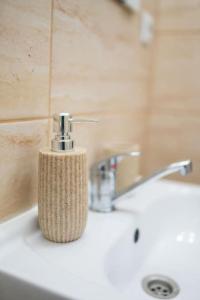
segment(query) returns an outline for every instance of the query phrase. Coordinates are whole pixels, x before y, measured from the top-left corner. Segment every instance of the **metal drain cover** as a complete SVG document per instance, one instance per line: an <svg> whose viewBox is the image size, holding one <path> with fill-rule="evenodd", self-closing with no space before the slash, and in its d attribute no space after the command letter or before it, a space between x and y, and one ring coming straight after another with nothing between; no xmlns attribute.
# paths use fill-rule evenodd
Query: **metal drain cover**
<svg viewBox="0 0 200 300"><path fill-rule="evenodd" d="M168 277L161 275L151 275L146 277L145 277L142 282L142 286L145 292L153 297L161 299L169 299L173 298L177 296L180 290L179 287L175 281Z"/></svg>

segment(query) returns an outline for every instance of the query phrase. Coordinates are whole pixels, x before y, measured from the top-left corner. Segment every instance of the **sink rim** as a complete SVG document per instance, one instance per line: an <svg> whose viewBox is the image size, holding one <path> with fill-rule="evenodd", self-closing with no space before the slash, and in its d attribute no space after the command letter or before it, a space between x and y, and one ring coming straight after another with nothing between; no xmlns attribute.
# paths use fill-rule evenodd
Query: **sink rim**
<svg viewBox="0 0 200 300"><path fill-rule="evenodd" d="M111 285L102 284L99 282L92 282L68 271L63 273L55 268L55 274L52 274L52 267L45 263L43 258L37 255L37 258L45 269L45 272L39 271L35 268L33 273L30 257L35 256L35 252L31 253L26 249L26 255L25 260L26 268L23 270L14 258L23 248L25 241L24 236L28 235L37 228L35 222L30 223L30 216L34 219L37 214L37 206L28 211L10 220L8 220L0 224L0 243L4 244L2 246L0 256L1 263L4 257L12 257L13 261L4 263L0 265L0 272L5 271L18 277L25 281L47 289L61 296L67 297L71 297L76 299L93 300L95 294L95 300L110 299L115 298L116 300L124 299L122 294ZM135 224L133 218L133 212L136 216L144 213L148 206L158 199L162 193L165 187L173 189L181 188L181 191L184 193L192 189L194 193L200 194L200 186L182 183L174 182L167 180L162 180L151 185L145 193L139 192L135 196L133 192L128 195L122 201L117 204L117 210L109 214L101 214L93 212L89 212L89 216L93 216L90 223L86 226L91 228L94 218L109 224L111 219L113 223L113 228L119 225L118 229L123 233L131 224ZM55 284L55 286L49 284L55 281L56 276L66 276L68 281L64 281ZM13 254L9 247L13 248L13 245L17 245L17 251L19 252ZM39 279L43 273L44 278L47 273L49 277L47 281ZM151 195L155 188L160 189L156 196ZM84 242L85 237L77 242L79 245ZM80 289L74 288L79 283ZM117 232L115 239L117 241L117 234L121 232ZM130 200L134 195L134 201ZM146 197L147 194L152 196L150 197ZM65 283L66 287L61 286ZM88 233L87 229L86 229L86 236ZM12 268L16 268L15 272Z"/></svg>

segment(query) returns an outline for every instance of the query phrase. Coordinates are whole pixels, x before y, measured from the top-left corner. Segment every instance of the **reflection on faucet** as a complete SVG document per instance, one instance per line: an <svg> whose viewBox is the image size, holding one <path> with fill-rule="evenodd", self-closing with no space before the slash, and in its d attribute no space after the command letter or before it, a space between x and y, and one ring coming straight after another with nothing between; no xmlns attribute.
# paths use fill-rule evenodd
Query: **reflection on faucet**
<svg viewBox="0 0 200 300"><path fill-rule="evenodd" d="M90 175L91 190L90 195L90 209L100 212L111 212L114 208L115 200L129 192L141 188L147 184L159 179L167 176L173 173L179 172L183 176L185 176L192 171L192 164L191 160L182 161L173 163L145 178L131 185L127 188L119 192L116 192L116 171L119 158L122 159L125 155L138 156L140 152L133 152L126 154L121 154L113 156L94 164L91 168Z"/></svg>
<svg viewBox="0 0 200 300"><path fill-rule="evenodd" d="M134 189L134 190L139 188L143 187L144 184L152 182L159 179L167 176L174 173L178 172L183 176L185 176L192 171L192 162L189 160L185 160L187 161L182 161L174 163L171 164L147 177L134 184L130 186L126 189L120 192L115 194L113 200L114 200L125 194L130 191Z"/></svg>

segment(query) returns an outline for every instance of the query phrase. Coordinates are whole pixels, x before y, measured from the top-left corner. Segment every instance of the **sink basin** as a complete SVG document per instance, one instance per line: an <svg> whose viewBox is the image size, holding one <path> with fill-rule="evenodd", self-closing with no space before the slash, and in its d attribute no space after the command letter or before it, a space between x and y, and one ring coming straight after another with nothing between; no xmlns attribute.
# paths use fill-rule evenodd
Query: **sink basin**
<svg viewBox="0 0 200 300"><path fill-rule="evenodd" d="M139 196L133 201L139 215L137 226L140 232L140 237L136 245L132 244L132 229L128 229L126 233L112 246L107 257L106 268L109 279L116 288L124 292L125 299L149 299L149 295L144 295L141 285L142 279L149 275L160 274L171 278L176 281L180 288L180 292L176 299L186 300L190 299L195 300L199 300L200 264L199 258L200 248L200 189L197 187L163 181L151 186L149 190L148 201L146 192Z"/></svg>
<svg viewBox="0 0 200 300"><path fill-rule="evenodd" d="M21 215L0 225L0 300L29 299L33 300L60 299L95 300L130 300L134 299L141 300L154 299L142 287L142 280L149 275L166 276L174 280L179 287L180 291L175 299L180 300L199 300L200 286L200 264L199 260L200 246L200 187L193 185L178 183L171 181L163 180L152 184L136 194L130 193L118 202L116 211L108 214L89 212L88 222L85 233L81 239L68 244L56 244L44 239L38 227L37 220L37 211L36 207Z"/></svg>

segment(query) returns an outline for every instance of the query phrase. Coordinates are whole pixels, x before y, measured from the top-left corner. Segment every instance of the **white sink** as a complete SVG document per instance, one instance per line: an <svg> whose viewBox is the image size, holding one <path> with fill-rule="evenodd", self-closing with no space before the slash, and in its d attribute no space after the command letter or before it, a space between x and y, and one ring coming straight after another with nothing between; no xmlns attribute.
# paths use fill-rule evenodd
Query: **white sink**
<svg viewBox="0 0 200 300"><path fill-rule="evenodd" d="M200 186L183 184L165 180L154 183L136 194L131 193L118 203L116 211L108 214L89 212L88 224L84 235L80 240L67 244L58 244L50 242L44 239L37 225L37 212L36 208L0 225L0 300L43 300L64 299L97 300L149 300L154 299L142 289L142 281L145 276L157 274L170 277L179 285L180 292L175 299L180 300L200 300L200 261L199 257L200 249ZM138 228L139 236L138 242L134 243L135 233Z"/></svg>

